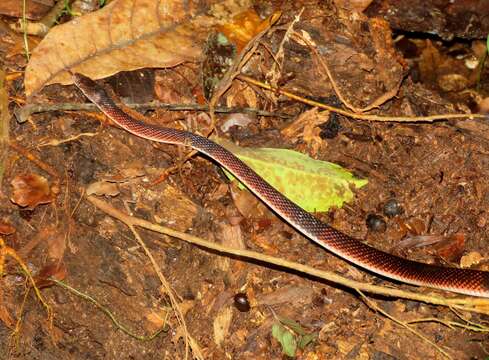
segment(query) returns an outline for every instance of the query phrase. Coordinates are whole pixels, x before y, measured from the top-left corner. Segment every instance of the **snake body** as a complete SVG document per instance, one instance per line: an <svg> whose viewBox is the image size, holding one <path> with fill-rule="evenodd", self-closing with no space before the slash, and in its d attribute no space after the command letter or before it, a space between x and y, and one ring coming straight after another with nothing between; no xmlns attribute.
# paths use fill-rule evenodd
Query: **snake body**
<svg viewBox="0 0 489 360"><path fill-rule="evenodd" d="M444 267L421 263L409 260L378 250L343 233L322 222L292 202L270 185L238 158L223 147L204 137L186 131L147 124L131 116L122 110L101 86L83 75L74 74L74 82L87 98L95 104L105 114L120 127L133 134L145 139L164 143L188 146L206 155L225 168L243 183L262 201L272 209L289 224L301 233L322 247L342 258L374 273L409 284L434 288L475 296L489 297L489 272L475 270Z"/></svg>

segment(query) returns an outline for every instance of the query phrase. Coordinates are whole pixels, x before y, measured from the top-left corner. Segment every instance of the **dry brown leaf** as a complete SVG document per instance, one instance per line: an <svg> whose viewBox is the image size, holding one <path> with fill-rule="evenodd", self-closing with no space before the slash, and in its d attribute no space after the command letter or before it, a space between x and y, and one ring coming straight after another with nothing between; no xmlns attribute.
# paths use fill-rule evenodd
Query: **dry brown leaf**
<svg viewBox="0 0 489 360"><path fill-rule="evenodd" d="M201 55L201 44L209 28L217 21L196 11L202 11L198 3L172 0L116 0L100 10L75 19L65 24L53 28L33 52L25 73L25 89L28 96L37 92L46 85L55 83L72 84L71 76L68 71L81 73L94 79L104 78L120 71L126 71L149 67L170 67L186 61L196 61Z"/></svg>
<svg viewBox="0 0 489 360"><path fill-rule="evenodd" d="M437 254L444 259L451 262L455 262L461 257L463 252L465 248L465 235L462 233L455 233L446 238L444 241L437 244L436 249Z"/></svg>
<svg viewBox="0 0 489 360"><path fill-rule="evenodd" d="M0 234L5 235L10 235L14 233L15 233L16 229L10 224L9 223L2 220L0 220Z"/></svg>
<svg viewBox="0 0 489 360"><path fill-rule="evenodd" d="M37 205L52 202L52 196L47 179L37 174L25 174L16 176L11 182L13 188L11 200L14 203L22 207L26 207L33 210Z"/></svg>
<svg viewBox="0 0 489 360"><path fill-rule="evenodd" d="M145 316L146 320L148 321L145 325L146 329L149 331L153 332L158 330L165 326L168 316L168 312L162 309L157 309L159 310L150 310Z"/></svg>
<svg viewBox="0 0 489 360"><path fill-rule="evenodd" d="M334 2L336 6L337 7L355 11L359 12L363 12L372 2L372 0L335 0Z"/></svg>
<svg viewBox="0 0 489 360"><path fill-rule="evenodd" d="M53 285L53 282L49 279L53 278L61 281L65 279L67 275L67 268L62 262L56 261L48 264L43 267L38 273L35 278L36 285L40 288L48 287Z"/></svg>
<svg viewBox="0 0 489 360"><path fill-rule="evenodd" d="M26 0L25 7L26 10L25 13L26 18L30 20L36 20L40 19L43 15L47 13L54 4L54 2L47 2L43 3L39 1L31 0ZM18 0L2 0L0 3L0 14L19 18L23 17L23 2Z"/></svg>
<svg viewBox="0 0 489 360"><path fill-rule="evenodd" d="M113 196L111 197L117 196L120 192L117 184L113 182L102 181L98 181L88 185L86 192L87 195L92 195L94 194L98 196L103 196L101 195L109 196Z"/></svg>
<svg viewBox="0 0 489 360"><path fill-rule="evenodd" d="M312 288L305 286L300 286L290 285L273 291L273 292L265 294L257 295L256 300L256 305L266 305L271 306L284 303L288 303L296 305L308 304L312 302L314 294Z"/></svg>

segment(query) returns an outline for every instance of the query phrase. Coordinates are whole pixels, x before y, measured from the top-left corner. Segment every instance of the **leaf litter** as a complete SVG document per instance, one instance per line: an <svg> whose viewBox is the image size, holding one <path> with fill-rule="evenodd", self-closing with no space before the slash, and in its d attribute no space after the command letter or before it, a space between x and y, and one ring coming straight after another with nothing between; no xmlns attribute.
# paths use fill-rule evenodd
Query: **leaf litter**
<svg viewBox="0 0 489 360"><path fill-rule="evenodd" d="M399 53L387 23L350 9L345 1L323 2L321 6L290 2L277 7L272 3L251 6L246 2L191 3L171 1L115 1L102 9L53 28L33 52L25 74L26 95L19 91L14 79L7 80L11 103L35 94L40 102L86 101L74 89L51 84L70 84L70 72L79 71L95 79L138 68L166 68L156 71L156 88L177 103L184 96L197 102L204 100L200 75L204 41L217 24L242 49L258 30L259 21L280 9L283 15L278 24L263 38L242 71L258 80L266 74L277 86L331 105L357 109L373 108L374 113L391 116L447 113L467 110L461 90L456 105L446 99L459 94L454 86L449 94L432 90L437 87L447 90L452 79L468 78L454 85L467 87L474 79L470 71L448 76L445 70L461 69L460 49L446 51L444 44L426 39L412 40L421 55L420 76L428 85L416 81L406 70L414 65ZM24 255L44 286L48 276L64 278L81 290L105 302L134 329L154 329L154 320L141 314L168 314L170 302L148 261L125 228L84 201L84 186L117 176L135 160L144 161L146 171L128 181L119 181L113 198L113 206L155 222L178 222L182 230L210 239L269 253L321 268L334 269L371 282L371 277L318 249L270 214L250 205L246 210L233 198L220 169L199 157L185 161L185 151L171 146L155 146L107 126L97 138L74 137L53 147L35 148L40 139L91 131L98 125L83 113L40 113L22 126L10 125L14 137L26 148L55 169L55 174L40 161L11 152L5 161L5 184L26 173L50 176L62 190L50 199L53 204L43 205L43 197L28 196L26 211L9 201L13 194L11 187L2 187L2 219L17 230L4 235L8 243L15 236ZM206 358L280 358L285 346L288 354L314 358L363 357L426 358L438 356L437 350L411 333L397 328L386 318L377 317L352 294L326 284L275 269L217 255L146 232L140 232L177 295L186 321L186 330L170 315L168 325L174 332L170 335L162 334L146 344L134 341L114 330L101 312L56 287L43 292L54 309L62 346L70 344L70 354L91 354L105 358L138 357L144 353L183 359L186 355L184 341L190 332L192 347L203 350ZM483 123L473 120L449 123L392 125L359 122L339 115L340 126L336 136L321 138L320 124L335 115L327 112L319 114L277 93L268 92L236 79L221 101L227 106L250 106L288 114L301 121L287 121L280 117L258 117L226 129L229 139L249 148L293 148L322 160L337 163L370 182L357 191L352 203L319 215L337 228L388 251L410 235L401 224L424 224L414 236L436 236L460 239L439 250L407 246L406 257L432 262L459 261L461 251L469 255L461 258L462 265L476 263L485 268L487 186L482 180L487 170L487 146ZM455 358L481 355L486 336L427 323L422 329L425 335L434 339ZM45 319L40 311L32 310L25 319L16 356L22 359L25 347L39 356L67 357L66 347L51 347L48 336L35 327ZM204 117L156 109L148 121L205 134L210 123ZM452 315L443 308L433 309L425 305L383 300L377 302L403 320L437 315L447 319ZM0 319L11 326L22 295L15 286L15 274L3 277ZM387 220L385 233L369 232L364 221L369 213L380 213L384 203L395 197L405 212ZM23 54L8 44L11 54L6 60L7 75L21 69ZM249 312L238 312L230 306L234 294L246 292L252 305ZM35 237L37 230L49 228L53 237ZM307 329L306 334L321 334L312 343L295 324ZM293 301L287 301L284 289L295 289ZM49 254L63 264L58 266L44 261ZM152 186L152 181L164 173L163 182ZM425 69L437 69L435 79ZM286 321L276 324L274 313ZM26 305L34 309L34 300L29 298ZM428 54L438 54L434 64ZM439 70L438 63L452 64ZM174 189L160 199L166 188ZM219 126L227 120L218 116Z"/></svg>

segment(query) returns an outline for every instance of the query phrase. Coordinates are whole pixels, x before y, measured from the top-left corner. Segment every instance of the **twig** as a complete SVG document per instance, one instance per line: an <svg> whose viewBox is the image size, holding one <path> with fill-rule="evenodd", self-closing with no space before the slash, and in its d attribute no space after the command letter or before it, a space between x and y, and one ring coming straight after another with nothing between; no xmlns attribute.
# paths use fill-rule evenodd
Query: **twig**
<svg viewBox="0 0 489 360"><path fill-rule="evenodd" d="M257 48L261 39L279 19L281 15L280 12L272 15L267 19L268 23L267 26L252 39L247 44L235 59L232 66L228 70L219 83L218 87L215 90L212 97L209 102L209 112L211 119L211 128L207 135L210 135L214 130L215 122L215 115L214 115L216 106L220 98L229 88L232 84L232 82L241 72L242 67L246 64L253 55Z"/></svg>
<svg viewBox="0 0 489 360"><path fill-rule="evenodd" d="M488 116L481 114L443 114L417 117L403 116L384 116L365 114L359 114L338 108L319 102L308 99L292 93L288 91L276 88L270 85L245 75L241 74L237 78L241 80L257 86L280 94L308 105L331 111L345 116L357 119L364 120L382 122L433 122L439 120L458 119L462 118L475 119L475 118L486 119Z"/></svg>
<svg viewBox="0 0 489 360"><path fill-rule="evenodd" d="M54 178L55 183L59 186L60 178L57 172L53 167L42 160L31 152L20 145L14 141L10 141L9 145L13 149L43 170Z"/></svg>
<svg viewBox="0 0 489 360"><path fill-rule="evenodd" d="M30 52L29 48L27 27L26 8L26 0L23 0L22 19L20 20L21 22L21 28L23 35L23 39L25 52L26 60L29 61L30 56Z"/></svg>
<svg viewBox="0 0 489 360"><path fill-rule="evenodd" d="M456 327L463 328L471 331L478 332L489 332L489 328L479 324L471 325L463 324L459 322L451 320L447 320L435 318L424 318L420 319L417 319L406 322L406 324L410 324L428 322L434 322L439 323L448 327L453 330Z"/></svg>
<svg viewBox="0 0 489 360"><path fill-rule="evenodd" d="M96 105L91 103L86 103L82 104L78 103L62 103L58 104L29 104L15 110L14 113L18 123L25 123L31 115L35 113L58 111L87 111L100 112ZM166 109L170 111L209 111L209 106L197 104L170 104L157 101L150 101L152 102L137 104L125 104L127 107L138 110L161 109ZM291 118L291 115L279 112L272 112L246 107L218 107L213 110L217 113L244 113L261 116L287 118Z"/></svg>
<svg viewBox="0 0 489 360"><path fill-rule="evenodd" d="M408 299L428 303L456 308L460 310L486 314L489 314L489 299L473 298L466 297L449 299L439 296L433 296L363 283L340 276L333 272L316 269L308 266L267 255L247 250L229 248L216 243L207 241L195 236L177 231L166 227L154 224L145 220L127 215L116 209L109 204L93 196L88 196L87 200L104 212L128 225L136 226L167 235L220 253L233 255L239 257L256 260L306 274L354 289L369 293L379 294L391 297Z"/></svg>
<svg viewBox="0 0 489 360"><path fill-rule="evenodd" d="M9 141L9 137L10 119L11 117L8 106L8 92L6 86L6 75L4 70L0 70L0 183L2 182L4 171L5 173L4 162L7 156L7 150Z"/></svg>
<svg viewBox="0 0 489 360"><path fill-rule="evenodd" d="M128 226L140 245L143 249L148 257L169 298L172 305L172 307L175 311L178 323L183 329L185 336L185 359L189 358L188 357L189 343L192 348L192 351L195 358L203 360L204 358L201 353L200 349L197 344L192 338L188 332L185 320L182 312L179 306L173 290L168 282L161 272L158 264L152 255L152 254L136 230L133 224L129 223L124 223Z"/></svg>
<svg viewBox="0 0 489 360"><path fill-rule="evenodd" d="M39 142L38 147L53 146L58 146L64 143L74 141L82 137L93 137L98 135L100 133L96 132L98 133L80 133L76 135L74 135L64 139L58 139L44 140Z"/></svg>
<svg viewBox="0 0 489 360"><path fill-rule="evenodd" d="M4 269L5 263L7 256L13 258L18 264L26 276L29 282L32 286L37 297L46 310L48 317L48 321L50 325L52 325L53 315L51 307L46 301L41 294L39 289L36 284L32 276L30 271L27 266L14 249L6 245L3 239L0 236L0 276L4 276Z"/></svg>
<svg viewBox="0 0 489 360"><path fill-rule="evenodd" d="M271 56L275 60L272 65L271 68L265 76L265 78L269 79L270 83L277 85L278 77L283 66L284 54L284 46L286 42L290 39L290 37L294 30L294 25L299 22L303 12L305 8L303 7L298 14L294 18L287 27L284 35L278 47L276 54L270 51Z"/></svg>
<svg viewBox="0 0 489 360"><path fill-rule="evenodd" d="M149 249L144 242L135 228L136 224L131 221L125 221L133 218L119 211L120 218L117 218L127 225L135 237L140 246L141 246L148 257L153 267L169 298L176 315L178 323L183 329L186 338L185 345L186 349L185 356L186 360L188 356L189 344L192 350L194 358L203 360L204 358L198 344L191 336L188 332L185 320L173 290L168 282L163 275L157 263ZM87 199L92 200L99 200L88 195Z"/></svg>
<svg viewBox="0 0 489 360"><path fill-rule="evenodd" d="M363 108L357 108L346 99L342 94L331 72L327 63L320 54L314 44L312 44L310 40L304 37L297 33L294 33L294 36L298 37L301 41L305 43L314 54L319 61L320 64L326 73L338 98L345 106L355 113L362 113L373 109L378 107L388 100L396 95L400 87L404 77L401 76L394 87L371 102L371 104Z"/></svg>
<svg viewBox="0 0 489 360"><path fill-rule="evenodd" d="M133 332L126 326L119 322L113 313L109 309L105 307L101 304L95 299L89 295L82 292L61 281L52 277L49 280L53 281L57 285L88 301L92 303L97 307L104 313L109 317L116 327L126 334L141 341L148 341L152 340L162 332L168 330L166 323L168 312L167 314L163 326L152 334L146 336L138 335Z"/></svg>

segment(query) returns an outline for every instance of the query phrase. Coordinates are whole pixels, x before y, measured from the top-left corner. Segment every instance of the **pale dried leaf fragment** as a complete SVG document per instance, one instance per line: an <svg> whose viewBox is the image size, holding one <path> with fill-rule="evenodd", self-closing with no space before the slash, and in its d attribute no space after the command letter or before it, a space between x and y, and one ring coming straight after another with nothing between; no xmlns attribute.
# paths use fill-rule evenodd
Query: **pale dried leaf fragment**
<svg viewBox="0 0 489 360"><path fill-rule="evenodd" d="M25 174L16 176L11 182L12 188L13 186L11 201L21 207L25 207L29 209L33 209L40 204L45 204L51 202L53 198L51 192L47 179L37 174Z"/></svg>
<svg viewBox="0 0 489 360"><path fill-rule="evenodd" d="M229 331L231 323L233 316L232 310L230 306L226 306L219 311L213 323L214 338L214 342L220 347L224 341L229 335Z"/></svg>
<svg viewBox="0 0 489 360"><path fill-rule="evenodd" d="M71 75L68 71L81 73L93 79L104 78L121 71L128 71L148 67L170 67L186 61L197 61L201 55L201 44L209 28L214 24L215 20L196 11L192 6L199 7L193 3L175 0L116 0L100 10L75 19L65 24L53 28L36 48L26 69L25 82L26 95L30 96L46 85L55 83L72 84Z"/></svg>
<svg viewBox="0 0 489 360"><path fill-rule="evenodd" d="M478 264L484 259L480 253L476 251L472 251L460 258L460 266L463 268L470 268L470 267Z"/></svg>
<svg viewBox="0 0 489 360"><path fill-rule="evenodd" d="M102 181L98 181L93 183L89 184L86 190L87 195L107 196L111 196L112 197L117 196L120 192L118 187L116 183L112 182Z"/></svg>

